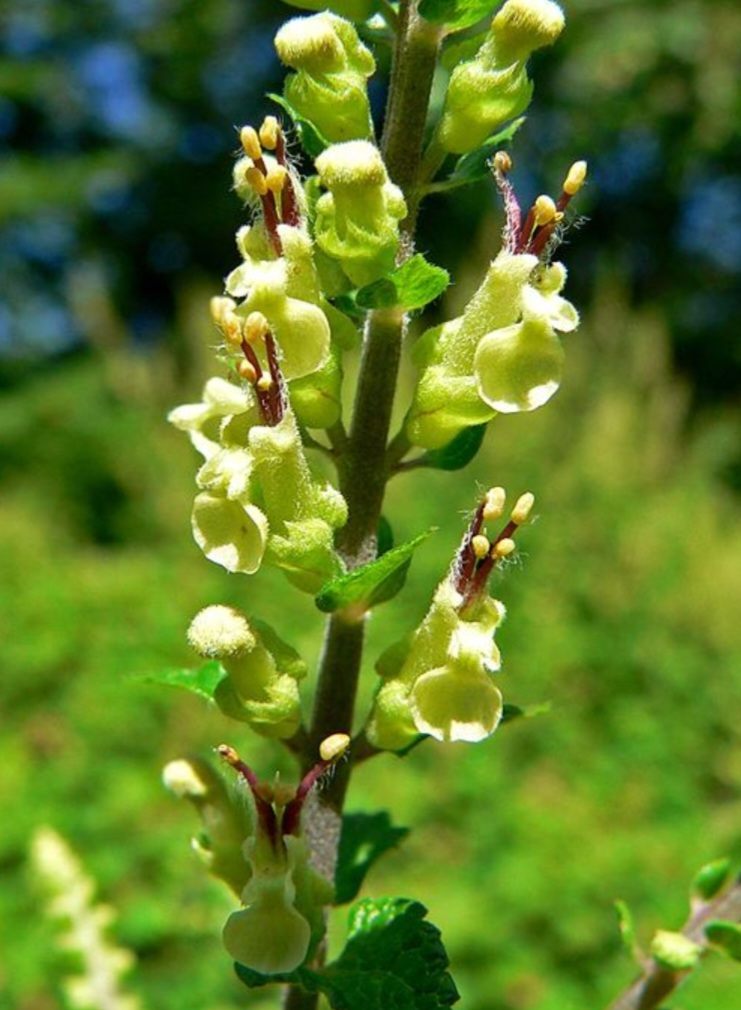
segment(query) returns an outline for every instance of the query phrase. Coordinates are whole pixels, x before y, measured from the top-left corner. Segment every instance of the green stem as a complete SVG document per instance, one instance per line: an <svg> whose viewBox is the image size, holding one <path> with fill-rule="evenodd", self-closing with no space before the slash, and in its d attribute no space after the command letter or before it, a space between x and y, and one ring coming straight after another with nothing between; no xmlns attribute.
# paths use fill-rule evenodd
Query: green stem
<svg viewBox="0 0 741 1010"><path fill-rule="evenodd" d="M351 570L376 556L376 533L388 477L387 446L405 323L404 314L398 310L378 310L368 314L351 426L337 462L341 488L348 505L348 524L339 532L337 546ZM417 0L402 0L382 146L389 175L403 190L410 212L402 226L405 236L401 257L410 254L419 198L418 178L429 98L440 39L440 30L424 21L417 12ZM351 732L363 651L364 619L339 611L328 618L311 723L308 732L308 749L302 756L306 767L315 761L318 746L325 737L335 732ZM310 812L305 826L317 867L331 879L334 874L342 808L352 768L352 754L349 763L340 764L334 777ZM314 1010L318 997L290 988L284 1005L292 1010Z"/></svg>

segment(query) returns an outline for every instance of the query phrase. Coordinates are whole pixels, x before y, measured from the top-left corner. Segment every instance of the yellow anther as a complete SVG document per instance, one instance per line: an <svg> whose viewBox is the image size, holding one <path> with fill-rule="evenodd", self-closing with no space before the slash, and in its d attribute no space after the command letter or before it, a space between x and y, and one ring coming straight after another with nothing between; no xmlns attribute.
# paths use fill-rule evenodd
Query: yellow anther
<svg viewBox="0 0 741 1010"><path fill-rule="evenodd" d="M496 170L505 174L511 171L513 166L512 160L509 154L505 151L497 151L493 158L493 164Z"/></svg>
<svg viewBox="0 0 741 1010"><path fill-rule="evenodd" d="M535 499L534 495L530 492L526 492L518 498L511 513L511 520L518 525L524 524L528 519L533 506Z"/></svg>
<svg viewBox="0 0 741 1010"><path fill-rule="evenodd" d="M252 126L244 126L240 131L240 141L245 152L251 159L256 160L262 157L262 150L257 132Z"/></svg>
<svg viewBox="0 0 741 1010"><path fill-rule="evenodd" d="M274 150L277 145L278 136L280 128L277 118L273 116L266 116L260 128L259 137L263 147L269 150Z"/></svg>
<svg viewBox="0 0 741 1010"><path fill-rule="evenodd" d="M533 210L534 210L535 225L542 226L553 221L557 214L557 210L556 205L552 198L546 195L540 195L535 201Z"/></svg>
<svg viewBox="0 0 741 1010"><path fill-rule="evenodd" d="M587 162L583 160L573 163L568 172L563 184L563 191L570 196L575 195L582 187L586 179L587 173Z"/></svg>
<svg viewBox="0 0 741 1010"><path fill-rule="evenodd" d="M250 343L254 343L263 340L268 333L270 327L267 319L261 312L255 311L250 313L244 321L243 328L244 338Z"/></svg>
<svg viewBox="0 0 741 1010"><path fill-rule="evenodd" d="M333 761L339 758L345 754L351 742L350 738L347 734L341 733L337 733L329 736L322 741L319 748L319 753L322 760L326 762Z"/></svg>
<svg viewBox="0 0 741 1010"><path fill-rule="evenodd" d="M480 559L486 557L490 550L491 546L490 542L486 536L480 534L473 537L471 541L471 547L476 558Z"/></svg>
<svg viewBox="0 0 741 1010"><path fill-rule="evenodd" d="M225 318L221 328L226 342L237 347L241 346L243 337L238 317L234 314Z"/></svg>
<svg viewBox="0 0 741 1010"><path fill-rule="evenodd" d="M271 389L273 385L273 381L271 376L263 373L257 381L256 385L258 389L263 392L267 392Z"/></svg>
<svg viewBox="0 0 741 1010"><path fill-rule="evenodd" d="M256 369L248 360L244 359L238 363L237 368L238 373L242 379L246 380L249 384L254 384L257 377Z"/></svg>
<svg viewBox="0 0 741 1010"><path fill-rule="evenodd" d="M268 188L265 176L254 165L245 170L244 175L245 183L251 187L258 196L263 196L268 192Z"/></svg>
<svg viewBox="0 0 741 1010"><path fill-rule="evenodd" d="M503 514L506 500L506 493L503 487L495 487L488 490L485 497L483 515L484 521L492 521L499 518Z"/></svg>
<svg viewBox="0 0 741 1010"><path fill-rule="evenodd" d="M222 296L216 296L211 298L209 305L212 320L219 326L223 326L236 307L236 304L233 299Z"/></svg>
<svg viewBox="0 0 741 1010"><path fill-rule="evenodd" d="M494 557L499 558L504 558L512 554L516 547L514 540L510 538L504 538L495 544L492 550Z"/></svg>
<svg viewBox="0 0 741 1010"><path fill-rule="evenodd" d="M288 173L286 168L280 165L276 165L270 169L265 177L267 188L276 194L281 192L285 185Z"/></svg>

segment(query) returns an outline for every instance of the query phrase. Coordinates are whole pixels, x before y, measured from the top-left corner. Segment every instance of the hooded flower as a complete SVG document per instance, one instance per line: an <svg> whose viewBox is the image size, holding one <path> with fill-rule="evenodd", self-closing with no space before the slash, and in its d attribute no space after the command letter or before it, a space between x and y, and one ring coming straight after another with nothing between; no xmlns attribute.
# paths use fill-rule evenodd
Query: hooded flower
<svg viewBox="0 0 741 1010"><path fill-rule="evenodd" d="M268 625L254 620L250 623L244 615L234 608L217 605L205 608L193 619L188 634L190 644L202 657L219 660L226 674L215 690L214 699L225 715L249 724L255 731L265 736L286 739L294 735L299 726L301 715L298 682L306 673L306 666L295 651L278 637Z"/></svg>
<svg viewBox="0 0 741 1010"><path fill-rule="evenodd" d="M242 850L250 869L249 880L240 897L245 907L230 914L223 931L223 941L228 953L239 963L263 974L270 975L293 971L306 960L312 945L321 939L325 928L322 908L333 899L332 885L309 866L309 850L301 830L301 815L304 802L316 783L348 748L350 738L341 734L342 744L325 757L323 747L321 760L305 775L295 791L277 782L275 786L259 783L249 767L244 764L233 749L226 746L219 748L222 757L237 770L249 787L256 811L254 832L244 843Z"/></svg>
<svg viewBox="0 0 741 1010"><path fill-rule="evenodd" d="M266 559L284 569L295 584L309 593L317 591L323 583L343 570L333 545L333 532L346 522L346 505L341 494L329 484L315 480L310 471L296 421L285 397L275 354L272 350L268 353L275 376L265 387L241 390L225 380L208 380L202 404L185 405L171 412L170 420L187 433L206 457L195 478L199 489L194 502L192 524L194 538L206 557L230 571L253 574ZM234 414L224 413L227 408L239 408Z"/></svg>
<svg viewBox="0 0 741 1010"><path fill-rule="evenodd" d="M493 19L490 31L474 58L457 66L451 75L438 133L439 140L445 151L460 154L475 150L502 124L523 112L531 100L533 88L526 71L526 61L534 50L552 44L565 26L561 8L551 0L508 0Z"/></svg>
<svg viewBox="0 0 741 1010"><path fill-rule="evenodd" d="M491 678L500 668L501 658L493 636L505 613L503 604L487 596L486 583L495 565L514 550L513 535L518 526L527 521L534 499L529 493L519 498L505 527L493 542L483 532L485 523L499 518L504 512L505 494L502 488L492 488L477 509L447 577L438 586L428 613L410 639L395 644L381 656L376 668L382 679L366 730L369 740L380 749L401 750L423 733L442 741L478 742L495 731L503 711L502 695Z"/></svg>
<svg viewBox="0 0 741 1010"><path fill-rule="evenodd" d="M563 351L555 331L569 332L579 324L576 310L558 294L567 274L562 264L539 268L537 258L530 253L512 254L503 250L492 263L484 281L461 317L426 333L414 353L422 369L407 428L413 443L434 449L449 442L462 428L491 420L495 413L532 410L546 402L560 385Z"/></svg>

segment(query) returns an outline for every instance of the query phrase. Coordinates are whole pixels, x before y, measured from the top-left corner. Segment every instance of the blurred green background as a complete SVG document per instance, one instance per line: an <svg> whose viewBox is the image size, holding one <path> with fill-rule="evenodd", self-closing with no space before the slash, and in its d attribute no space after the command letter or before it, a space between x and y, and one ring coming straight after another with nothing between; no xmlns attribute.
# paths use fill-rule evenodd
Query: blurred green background
<svg viewBox="0 0 741 1010"><path fill-rule="evenodd" d="M611 902L620 896L634 907L642 938L684 920L688 879L702 862L725 853L741 859L740 457L738 408L741 224L736 56L741 42L741 8L732 0L569 0L567 30L555 49L534 59L535 101L513 148L515 182L524 199L557 187L572 159L589 158L592 182L578 202L588 221L565 246L570 298L583 309L584 325L569 341L566 382L546 411L496 420L480 456L464 474L415 473L395 479L386 511L399 541L434 523L441 529L417 555L405 592L372 617L363 690L370 697L374 656L419 619L456 543L476 488L496 483L537 493L539 522L522 534L522 555L494 585L510 612L501 632L506 700L524 705L551 701L551 713L515 723L479 747L424 745L405 761L383 756L358 771L349 807L372 810L385 806L413 832L366 880L367 894L402 893L422 899L446 938L465 1010L597 1010L632 976L621 949ZM129 984L149 1010L225 1010L275 1007L278 995L239 989L217 936L230 899L204 875L187 847L193 820L159 785L164 761L227 739L241 746L261 775L292 768L275 749L245 736L195 699L131 681L131 675L190 661L183 632L198 607L232 601L288 630L308 660L318 657L321 623L310 599L288 592L276 573L232 578L203 559L188 535L195 455L163 420L168 407L195 397L210 366L208 300L236 259L232 235L244 216L229 188L235 126L273 111L263 92L281 89L270 38L289 6L254 0L6 0L0 32L0 522L2 665L0 680L0 1009L43 1010L64 1006L59 984L65 966L27 864L28 839L39 824L51 824L70 841L119 915L115 934L139 959ZM455 272L457 282L436 314L458 311L495 249L501 221L491 187L483 185L429 203L421 224L420 249ZM741 1005L733 969L718 961L707 966L672 1002L674 1010L730 1010ZM381 115L385 90L374 82L373 105Z"/></svg>

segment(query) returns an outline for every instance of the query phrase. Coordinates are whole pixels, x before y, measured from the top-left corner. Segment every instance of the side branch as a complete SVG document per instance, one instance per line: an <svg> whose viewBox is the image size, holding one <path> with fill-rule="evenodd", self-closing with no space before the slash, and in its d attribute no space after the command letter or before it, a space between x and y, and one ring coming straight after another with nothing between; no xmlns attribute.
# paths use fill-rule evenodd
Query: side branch
<svg viewBox="0 0 741 1010"><path fill-rule="evenodd" d="M607 1010L658 1010L666 998L679 986L690 972L671 970L650 959L643 973L620 995L610 1004ZM693 913L681 931L684 936L698 945L706 947L707 943L704 931L706 925L713 920L718 919L741 922L741 880L738 880L730 889L712 901L700 905Z"/></svg>

